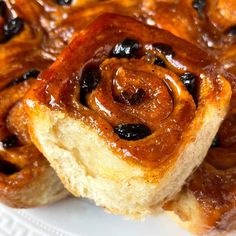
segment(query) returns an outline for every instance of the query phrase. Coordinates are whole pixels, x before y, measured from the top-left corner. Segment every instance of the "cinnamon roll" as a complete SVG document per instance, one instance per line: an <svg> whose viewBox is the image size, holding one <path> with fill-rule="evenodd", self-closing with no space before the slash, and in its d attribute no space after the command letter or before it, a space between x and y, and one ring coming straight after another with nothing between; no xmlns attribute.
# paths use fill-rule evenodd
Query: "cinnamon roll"
<svg viewBox="0 0 236 236"><path fill-rule="evenodd" d="M101 16L88 27L80 32L62 53L49 69L42 73L39 80L28 93L24 101L25 108L30 120L30 132L33 142L47 158L68 190L76 196L83 196L94 200L96 204L104 207L112 213L126 215L130 217L143 217L155 211L165 201L169 199L180 190L186 179L202 161L227 111L231 93L231 88L225 77L227 77L220 65L203 51L165 31L143 24L131 18L112 14L106 14Z"/></svg>

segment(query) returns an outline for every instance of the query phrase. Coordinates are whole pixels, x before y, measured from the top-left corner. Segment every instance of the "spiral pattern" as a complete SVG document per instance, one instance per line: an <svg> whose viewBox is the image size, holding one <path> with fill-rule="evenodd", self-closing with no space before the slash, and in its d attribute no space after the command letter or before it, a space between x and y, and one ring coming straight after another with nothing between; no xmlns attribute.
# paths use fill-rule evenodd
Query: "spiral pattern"
<svg viewBox="0 0 236 236"><path fill-rule="evenodd" d="M0 113L1 121L0 139L3 150L1 157L4 159L7 155L10 162L2 163L10 168L3 168L3 172L12 167L12 173L17 172L28 164L31 165L34 159L44 159L33 145L30 140L28 132L26 115L25 115L20 101L31 86L32 82L24 82L27 80L38 75L37 71L47 68L70 39L70 38L76 27L81 30L82 24L76 24L78 15L83 16L83 5L90 4L97 2L92 0L87 1L74 1L69 4L63 4L63 1L54 2L46 0L42 2L36 1L31 2L19 0L15 1L0 1L0 60L4 66L0 72L0 92L1 102ZM119 4L108 4L102 8L100 5L93 5L93 9L98 9L87 18L88 22L99 13L107 9L114 10ZM14 166L18 156L25 164L18 163ZM12 152L11 148L14 148L14 154L7 154ZM134 5L127 1L125 5ZM70 24L71 30L68 29L68 24ZM89 14L88 9L84 14ZM10 167L11 157L13 161Z"/></svg>
<svg viewBox="0 0 236 236"><path fill-rule="evenodd" d="M89 125L96 129L99 134L105 137L109 146L128 160L142 163L147 166L157 166L166 161L177 152L185 137L185 133L190 127L197 113L200 112L207 100L213 102L221 95L221 88L220 77L216 78L213 69L213 64L210 57L200 50L187 43L177 39L168 33L142 24L130 18L110 14L102 16L78 36L63 53L55 64L47 71L42 74L41 79L45 81L45 85L40 87L36 93L30 95L54 109L64 110L74 117L81 119ZM131 132L147 133L139 138ZM208 66L212 63L212 69ZM134 140L130 140L133 134ZM204 72L204 67L208 68ZM95 39L91 40L92 35ZM126 130L128 134L124 134Z"/></svg>

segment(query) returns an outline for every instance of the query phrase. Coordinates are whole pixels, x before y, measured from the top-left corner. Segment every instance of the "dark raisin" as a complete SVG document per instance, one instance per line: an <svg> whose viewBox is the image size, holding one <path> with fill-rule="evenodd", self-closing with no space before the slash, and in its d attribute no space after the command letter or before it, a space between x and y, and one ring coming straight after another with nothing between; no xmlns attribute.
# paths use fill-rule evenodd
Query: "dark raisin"
<svg viewBox="0 0 236 236"><path fill-rule="evenodd" d="M6 149L15 147L19 146L19 142L17 137L16 135L12 135L5 138L5 139L1 141L2 145L3 148Z"/></svg>
<svg viewBox="0 0 236 236"><path fill-rule="evenodd" d="M15 165L11 163L4 160L1 160L0 158L0 173L2 173L6 175L10 175L14 174L19 171L21 170Z"/></svg>
<svg viewBox="0 0 236 236"><path fill-rule="evenodd" d="M83 70L81 78L81 84L80 82L81 88L81 89L85 91L86 93L90 92L97 87L98 84L101 78L100 72L99 68L95 67L88 67Z"/></svg>
<svg viewBox="0 0 236 236"><path fill-rule="evenodd" d="M19 33L20 33L23 28L24 24L23 20L19 17L17 17L13 19L6 23L3 28L4 32L4 40L7 41L11 39L13 37Z"/></svg>
<svg viewBox="0 0 236 236"><path fill-rule="evenodd" d="M136 93L132 95L131 99L129 101L131 105L141 104L140 103L142 102L146 95L146 92L141 88L142 89L138 89Z"/></svg>
<svg viewBox="0 0 236 236"><path fill-rule="evenodd" d="M121 43L116 44L114 48L112 50L110 54L110 57L123 58L135 58L137 56L137 52L140 47L139 42L137 40L125 38Z"/></svg>
<svg viewBox="0 0 236 236"><path fill-rule="evenodd" d="M194 91L195 84L196 80L196 76L193 74L189 72L185 72L180 78L183 83L189 92L190 93L192 94Z"/></svg>
<svg viewBox="0 0 236 236"><path fill-rule="evenodd" d="M72 0L56 0L56 3L59 5L70 5L72 2Z"/></svg>
<svg viewBox="0 0 236 236"><path fill-rule="evenodd" d="M116 101L127 104L128 105L130 105L130 102L129 101L132 95L129 93L125 91L123 91L120 95L115 98Z"/></svg>
<svg viewBox="0 0 236 236"><path fill-rule="evenodd" d="M37 78L38 74L39 76L40 71L36 70L37 69L33 69L29 71L24 74L20 77L10 82L7 86L8 87L10 87L23 82L31 78Z"/></svg>
<svg viewBox="0 0 236 236"><path fill-rule="evenodd" d="M165 62L161 59L157 57L156 59L155 57L154 64L159 66L162 67L166 67Z"/></svg>
<svg viewBox="0 0 236 236"><path fill-rule="evenodd" d="M141 103L146 95L146 92L141 88L136 91L136 93L132 94L129 93L125 91L120 94L117 98L116 100L119 102L126 103L124 104L131 105L136 105Z"/></svg>
<svg viewBox="0 0 236 236"><path fill-rule="evenodd" d="M206 5L206 0L193 0L192 4L193 8L197 10L199 16L202 17L203 17L203 12Z"/></svg>
<svg viewBox="0 0 236 236"><path fill-rule="evenodd" d="M236 25L234 25L230 27L225 31L225 35L226 34L229 36L236 36Z"/></svg>
<svg viewBox="0 0 236 236"><path fill-rule="evenodd" d="M174 56L175 56L175 52L173 50L171 46L163 43L154 43L153 46L154 49L166 56L171 56L169 55Z"/></svg>
<svg viewBox="0 0 236 236"><path fill-rule="evenodd" d="M151 134L151 130L145 125L141 124L120 124L114 128L114 132L122 139L129 140L137 140L142 139L150 135Z"/></svg>
<svg viewBox="0 0 236 236"><path fill-rule="evenodd" d="M7 7L4 1L0 1L0 16L5 17L6 15Z"/></svg>
<svg viewBox="0 0 236 236"><path fill-rule="evenodd" d="M35 69L33 69L27 72L23 75L24 80L28 80L30 78L37 78L38 74L39 76L40 71Z"/></svg>
<svg viewBox="0 0 236 236"><path fill-rule="evenodd" d="M91 92L92 90L96 88L101 79L101 76L100 71L98 67L87 67L83 70L80 82L80 102L85 105L86 105L85 97L87 93Z"/></svg>
<svg viewBox="0 0 236 236"><path fill-rule="evenodd" d="M214 139L213 139L211 147L213 148L220 147L220 141L218 137L216 135Z"/></svg>

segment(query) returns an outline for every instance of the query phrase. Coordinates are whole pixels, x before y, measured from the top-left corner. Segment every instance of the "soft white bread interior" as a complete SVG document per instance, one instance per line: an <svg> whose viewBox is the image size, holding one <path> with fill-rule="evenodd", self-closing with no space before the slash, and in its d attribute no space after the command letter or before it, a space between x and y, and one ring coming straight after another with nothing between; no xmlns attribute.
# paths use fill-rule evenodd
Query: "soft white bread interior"
<svg viewBox="0 0 236 236"><path fill-rule="evenodd" d="M110 149L102 137L92 128L79 119L75 119L71 117L66 113L49 109L46 105L26 98L25 105L31 122L30 129L32 140L49 161L61 179L66 188L74 195L89 198L94 200L96 204L104 207L109 211L115 214L120 214L136 218L144 217L149 214L154 213L163 202L171 198L180 190L186 179L203 160L212 141L227 111L227 104L230 98L230 91L227 96L224 90L225 97L225 101L217 106L210 104L206 104L199 115L198 119L195 119L189 131L185 133L184 140L187 140L180 148L175 158L171 160L169 164L154 169L150 168L146 168L140 165L133 165L122 159ZM224 89L231 91L227 82Z"/></svg>

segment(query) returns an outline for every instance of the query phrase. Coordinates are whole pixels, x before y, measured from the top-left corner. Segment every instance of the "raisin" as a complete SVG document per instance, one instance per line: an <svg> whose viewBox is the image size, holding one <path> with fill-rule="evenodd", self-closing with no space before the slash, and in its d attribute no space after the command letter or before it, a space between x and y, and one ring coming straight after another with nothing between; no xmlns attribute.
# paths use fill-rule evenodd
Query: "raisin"
<svg viewBox="0 0 236 236"><path fill-rule="evenodd" d="M0 1L0 16L5 17L5 15L6 17L7 7L4 1Z"/></svg>
<svg viewBox="0 0 236 236"><path fill-rule="evenodd" d="M110 54L110 57L123 58L135 58L137 56L137 52L140 47L139 42L137 40L126 38L120 43L116 44L114 48L112 50Z"/></svg>
<svg viewBox="0 0 236 236"><path fill-rule="evenodd" d="M8 41L9 40L15 36L16 35L20 33L23 28L24 24L23 20L19 17L17 17L4 24L3 30L4 32L4 42Z"/></svg>
<svg viewBox="0 0 236 236"><path fill-rule="evenodd" d="M72 1L73 0L56 0L56 3L59 5L71 5Z"/></svg>
<svg viewBox="0 0 236 236"><path fill-rule="evenodd" d="M206 5L206 0L193 0L192 5L195 10L197 10L199 16L202 17L203 17L203 12Z"/></svg>
<svg viewBox="0 0 236 236"><path fill-rule="evenodd" d="M220 141L218 137L216 135L212 142L211 147L213 148L220 147Z"/></svg>
<svg viewBox="0 0 236 236"><path fill-rule="evenodd" d="M82 73L81 80L81 84L80 82L81 88L81 89L85 91L86 93L90 92L97 87L98 84L101 78L101 77L100 73L99 68L93 67L89 67L85 69L84 69Z"/></svg>
<svg viewBox="0 0 236 236"><path fill-rule="evenodd" d="M155 57L154 64L159 66L162 67L166 67L165 62L161 59L157 57L156 59Z"/></svg>
<svg viewBox="0 0 236 236"><path fill-rule="evenodd" d="M236 25L234 25L230 27L225 31L225 35L226 34L229 36L236 36Z"/></svg>
<svg viewBox="0 0 236 236"><path fill-rule="evenodd" d="M120 124L114 128L114 132L122 139L129 140L129 141L133 140L137 140L142 139L150 135L151 134L151 130L145 125L141 124Z"/></svg>
<svg viewBox="0 0 236 236"><path fill-rule="evenodd" d="M5 139L1 141L2 145L3 148L6 149L15 147L19 146L19 142L17 137L16 135L12 135L5 138Z"/></svg>
<svg viewBox="0 0 236 236"><path fill-rule="evenodd" d="M189 72L185 72L180 78L183 83L191 95L192 94L193 94L196 81L196 76L193 74Z"/></svg>
<svg viewBox="0 0 236 236"><path fill-rule="evenodd" d="M29 71L24 74L20 77L10 82L7 86L8 87L10 87L23 82L31 78L37 78L38 74L39 76L40 71L36 70L37 69L33 69Z"/></svg>
<svg viewBox="0 0 236 236"><path fill-rule="evenodd" d="M4 160L1 160L0 158L0 173L2 173L6 175L10 175L14 174L19 171L21 170L15 165L11 163Z"/></svg>
<svg viewBox="0 0 236 236"><path fill-rule="evenodd" d="M101 76L100 71L98 67L87 67L83 70L80 83L80 89L81 87L80 94L80 102L85 105L86 105L85 97L87 93L91 92L92 90L96 88L99 83L101 79Z"/></svg>

